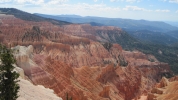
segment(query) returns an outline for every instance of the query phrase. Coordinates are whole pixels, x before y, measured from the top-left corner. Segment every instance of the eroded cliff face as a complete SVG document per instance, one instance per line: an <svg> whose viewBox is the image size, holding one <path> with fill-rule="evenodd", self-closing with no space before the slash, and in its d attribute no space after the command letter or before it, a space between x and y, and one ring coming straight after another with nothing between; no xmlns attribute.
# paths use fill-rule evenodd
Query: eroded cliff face
<svg viewBox="0 0 178 100"><path fill-rule="evenodd" d="M111 27L93 27L89 25L74 25L74 24L62 26L53 25L48 22L34 22L24 21L10 16L8 17L0 17L3 24L0 25L1 30L0 34L1 42L9 46L15 46L14 49L15 50L14 54L17 60L17 65L23 69L25 73L34 84L38 85L42 85L48 88L53 89L56 94L64 99L65 99L67 94L75 100L130 100L134 98L137 99L142 95L147 93L154 85L154 84L160 80L162 76L166 75L171 73L168 64L163 63L159 62L152 56L143 54L143 53L136 51L131 52L122 50L122 47L118 44L107 44L103 43L111 40L113 41L118 39L114 38L120 36L125 33L119 28ZM11 33L8 29L12 29ZM14 23L9 22L14 20ZM22 46L17 46L15 45L24 45Z"/></svg>
<svg viewBox="0 0 178 100"><path fill-rule="evenodd" d="M23 69L18 67L14 64L15 68L15 72L16 70L20 75L19 79L18 77L19 82L18 83L20 87L18 94L20 96L16 99L19 100L62 100L62 98L58 97L54 92L52 89L46 88L44 86L40 85L34 86L36 85L32 84L24 74L24 73Z"/></svg>
<svg viewBox="0 0 178 100"><path fill-rule="evenodd" d="M23 51L29 52L29 50L33 46L25 47L20 46L15 48L19 51L19 54L16 53L17 62L19 63L26 60L26 63L18 64L20 67L26 66L31 73L26 74L28 75L34 84L38 84L54 90L56 94L63 98L66 98L66 92L70 96L75 100L90 100L88 99L97 100L130 100L134 98L139 98L139 96L147 93L157 81L161 79L162 74L165 72L167 73L170 72L169 65L157 62L151 62L147 59L145 55L139 52L125 52L119 47L121 46L115 44L109 51L104 48L101 43L93 42L85 49L78 47L80 48L71 47L70 51L66 53L59 50L51 50L48 52L44 52L40 54L36 54L32 52L28 54L27 52L25 58L24 55L18 56ZM120 66L119 58L119 57L113 54L121 55L128 63L126 67ZM108 58L109 62L103 64L103 60L104 59ZM79 60L77 57L71 57L75 52L75 56L79 56L80 58ZM27 62L28 64L30 60L34 64L29 64L25 65ZM140 60L145 63L139 64L141 63L136 60ZM131 59L136 54L135 60ZM92 60L84 61L84 58ZM98 61L96 64L91 61ZM73 59L66 61L70 57ZM26 68L25 72L30 72ZM18 48L25 48L22 50ZM102 52L98 52L97 49L101 51ZM86 49L90 47L91 49ZM35 65L37 67L32 67ZM82 54L83 55L78 55L78 54ZM64 56L65 54L68 56ZM28 55L32 55L31 57ZM62 55L63 57L59 57ZM55 57L58 56L58 58Z"/></svg>
<svg viewBox="0 0 178 100"><path fill-rule="evenodd" d="M92 66L100 66L106 64L112 63L116 65L120 64L118 56L119 54L120 56L122 49L118 48L111 47L109 51L105 49L103 45L101 43L97 42L90 42L90 44L84 45L86 44L82 44L71 46L70 45L70 50L66 52L65 51L61 51L57 49L52 49L48 51L50 52L45 52L43 53L51 57L52 59L59 60L68 64L72 67ZM117 47L121 47L117 44L114 44L119 46Z"/></svg>
<svg viewBox="0 0 178 100"><path fill-rule="evenodd" d="M67 34L74 35L82 37L84 37L94 40L96 40L104 42L112 41L115 42L117 41L117 37L119 37L123 34L124 34L123 30L121 30L121 28L110 26L92 26L88 24L84 24L80 25L77 24L73 25L64 25L63 27L63 31Z"/></svg>
<svg viewBox="0 0 178 100"><path fill-rule="evenodd" d="M166 79L168 78L163 77L159 83L150 91L152 92L148 94L148 98L146 99L151 100L177 100L178 98L178 90L177 92L178 88L178 83L177 76L174 77L170 79Z"/></svg>

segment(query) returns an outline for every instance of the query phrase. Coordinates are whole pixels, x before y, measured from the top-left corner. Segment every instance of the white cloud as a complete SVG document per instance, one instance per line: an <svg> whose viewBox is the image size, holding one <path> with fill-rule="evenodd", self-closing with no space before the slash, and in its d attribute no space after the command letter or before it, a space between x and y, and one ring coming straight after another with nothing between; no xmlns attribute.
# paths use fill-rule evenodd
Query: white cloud
<svg viewBox="0 0 178 100"><path fill-rule="evenodd" d="M28 0L14 0L18 3L23 3L28 2Z"/></svg>
<svg viewBox="0 0 178 100"><path fill-rule="evenodd" d="M167 13L171 11L167 9L163 9L151 10L147 9L138 7L139 6L127 6L123 8L123 10L128 11L140 11L151 12L155 11L153 12L166 12ZM178 12L178 11L177 10L177 12Z"/></svg>
<svg viewBox="0 0 178 100"><path fill-rule="evenodd" d="M11 2L11 0L0 0L0 3L4 3Z"/></svg>
<svg viewBox="0 0 178 100"><path fill-rule="evenodd" d="M173 3L178 3L178 0L158 0L160 1Z"/></svg>
<svg viewBox="0 0 178 100"><path fill-rule="evenodd" d="M157 12L170 12L170 10L165 9L167 10L162 10L158 9L154 11Z"/></svg>
<svg viewBox="0 0 178 100"><path fill-rule="evenodd" d="M131 3L136 2L140 2L142 0L127 0L125 1Z"/></svg>
<svg viewBox="0 0 178 100"><path fill-rule="evenodd" d="M67 2L69 0L50 0L47 4L53 5L60 4Z"/></svg>
<svg viewBox="0 0 178 100"><path fill-rule="evenodd" d="M117 0L110 0L110 2L115 2L119 0Z"/></svg>
<svg viewBox="0 0 178 100"><path fill-rule="evenodd" d="M175 12L178 13L178 10Z"/></svg>
<svg viewBox="0 0 178 100"><path fill-rule="evenodd" d="M149 12L153 10L148 10L144 8L141 8L137 6L125 6L127 7L123 8L123 10L127 11L131 10L129 11L149 11Z"/></svg>
<svg viewBox="0 0 178 100"><path fill-rule="evenodd" d="M131 3L136 2L140 2L142 0L109 0L112 2L123 1Z"/></svg>
<svg viewBox="0 0 178 100"><path fill-rule="evenodd" d="M44 0L13 0L18 4L22 4L29 3L27 4L31 3L29 4L39 5L44 4Z"/></svg>
<svg viewBox="0 0 178 100"><path fill-rule="evenodd" d="M39 8L41 9L32 8L34 9L26 8L27 10L25 11L30 11L32 13L39 13L50 14L54 15L63 14L74 14L84 16L103 16L107 17L110 16L110 17L115 14L120 12L122 10L118 7L110 7L104 4L88 4L84 3L72 4L67 4L63 3L65 4L55 5L44 5L40 7Z"/></svg>
<svg viewBox="0 0 178 100"><path fill-rule="evenodd" d="M178 3L178 0L169 0L170 3Z"/></svg>
<svg viewBox="0 0 178 100"><path fill-rule="evenodd" d="M94 2L97 2L99 0L94 0Z"/></svg>
<svg viewBox="0 0 178 100"><path fill-rule="evenodd" d="M50 5L48 4L52 5L61 4L66 2L69 0L47 0L49 1L45 0L0 0L0 3L14 3L19 5L19 4L24 6L25 5L47 5L45 4ZM99 0L95 0L93 1L97 1Z"/></svg>

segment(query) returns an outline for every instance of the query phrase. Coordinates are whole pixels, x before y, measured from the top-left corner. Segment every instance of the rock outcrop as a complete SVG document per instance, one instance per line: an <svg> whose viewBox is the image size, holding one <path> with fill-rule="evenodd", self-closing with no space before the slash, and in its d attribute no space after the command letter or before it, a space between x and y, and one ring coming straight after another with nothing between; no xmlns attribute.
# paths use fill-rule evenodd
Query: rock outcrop
<svg viewBox="0 0 178 100"><path fill-rule="evenodd" d="M32 83L31 82L28 78L27 75L26 77L22 68L16 67L18 66L14 64L13 66L15 66L15 67L14 71L18 72L20 75L19 79L18 77L19 82L18 83L20 87L18 94L20 96L16 99L19 100L62 100L62 98L58 97L54 92L52 89L46 88L44 86L40 85L35 85Z"/></svg>
<svg viewBox="0 0 178 100"><path fill-rule="evenodd" d="M25 75L29 77L32 81L32 82L36 81L40 81L44 78L48 77L48 74L39 67L33 60L33 46L29 45L31 46L26 47L22 46L17 46L11 49L15 50L14 51L14 55L17 61L17 66L18 66L24 70Z"/></svg>
<svg viewBox="0 0 178 100"><path fill-rule="evenodd" d="M156 87L151 90L151 93L148 94L148 98L146 99L151 100L177 100L178 98L178 90L177 92L178 88L178 81L176 80L173 81L173 79L177 78L175 77L174 77L169 80L164 77L163 77L161 81L159 81L161 82L157 84Z"/></svg>
<svg viewBox="0 0 178 100"><path fill-rule="evenodd" d="M54 94L54 91L50 89L45 88L44 86L38 85L36 86L31 83L27 80L20 78L19 77L20 82L18 83L20 87L20 90L18 94L19 96L20 97L16 99L19 100L61 100L63 99Z"/></svg>

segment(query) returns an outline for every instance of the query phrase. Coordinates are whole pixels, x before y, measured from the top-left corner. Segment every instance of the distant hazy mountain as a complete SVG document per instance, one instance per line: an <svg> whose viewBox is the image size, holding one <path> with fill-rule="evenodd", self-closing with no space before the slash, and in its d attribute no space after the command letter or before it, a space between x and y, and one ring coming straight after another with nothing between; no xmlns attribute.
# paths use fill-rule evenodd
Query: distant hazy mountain
<svg viewBox="0 0 178 100"><path fill-rule="evenodd" d="M37 21L35 22L44 21L48 21L54 24L62 25L67 24L71 24L69 22L57 20L48 18L40 17L42 16L36 16L38 15L28 13L14 8L0 8L0 14L4 14L13 15L17 18L19 18L23 20L32 21Z"/></svg>
<svg viewBox="0 0 178 100"><path fill-rule="evenodd" d="M138 39L145 42L150 43L158 44L169 45L173 44L178 43L178 31L171 31L166 33L160 32L155 32L147 30L141 30L137 31L128 31L129 34Z"/></svg>
<svg viewBox="0 0 178 100"><path fill-rule="evenodd" d="M60 15L57 17L64 17L77 18L81 18L83 16L75 15Z"/></svg>
<svg viewBox="0 0 178 100"><path fill-rule="evenodd" d="M174 26L178 27L178 22L166 21L165 22L167 23L173 26Z"/></svg>
<svg viewBox="0 0 178 100"><path fill-rule="evenodd" d="M165 32L169 31L176 30L178 29L178 27L173 26L164 22L159 21L155 21L139 20L126 19L116 18L112 18L96 17L87 16L89 17L83 17L76 15L50 15L40 14L36 14L36 15L48 18L50 18L58 20L66 21L74 23L88 23L93 22L97 23L101 25L110 26L116 26L126 30L133 31L144 30L148 30L156 32Z"/></svg>

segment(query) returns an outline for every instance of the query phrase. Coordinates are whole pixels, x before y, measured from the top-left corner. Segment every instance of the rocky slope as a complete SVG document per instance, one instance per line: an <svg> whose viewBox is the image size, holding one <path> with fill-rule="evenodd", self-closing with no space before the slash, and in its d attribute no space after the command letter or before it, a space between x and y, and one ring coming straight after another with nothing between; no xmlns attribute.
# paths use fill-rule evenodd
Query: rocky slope
<svg viewBox="0 0 178 100"><path fill-rule="evenodd" d="M178 84L178 77L176 76L170 79L169 80L164 77L162 79L160 82L160 83L157 84L156 87L151 90L151 93L149 93L148 98L148 100L177 100L178 98L178 86L177 88Z"/></svg>
<svg viewBox="0 0 178 100"><path fill-rule="evenodd" d="M145 55L139 52L136 55L135 52L123 53L122 55L122 51L118 52L123 57L128 61L127 67L123 67L118 63L114 63L118 58L114 56L111 61L107 64L103 64L103 60L98 60L97 64L91 62L83 63L81 61L81 64L86 64L80 66L80 63L75 64L79 67L72 66L71 66L82 59L77 60L77 57L72 60L67 61L72 64L67 64L63 58L56 59L55 54L50 56L44 52L40 54L36 54L32 52L28 53L32 48L32 46L26 47L19 46L14 48L17 51L15 55L17 59L17 64L24 69L25 72L34 84L39 84L52 89L57 93L60 97L65 98L67 93L75 100L93 99L100 100L109 100L109 98L113 100L130 100L133 98L139 98L139 96L143 94L147 94L148 90L151 89L154 84L166 73L170 73L169 65L157 62L149 62ZM87 57L88 51L86 52L82 51L87 54L80 55L83 59L85 55L87 59L97 59L99 53L96 53L95 55ZM109 51L105 50L103 54L107 54L108 52L108 57L110 57L110 53L120 50L118 48L112 47ZM133 55L137 56L135 60L131 59ZM54 52L62 54L59 49ZM70 51L68 54L70 58L70 53L74 51ZM140 62L145 62L145 63L140 64ZM24 61L23 65L20 63ZM80 49L76 51L80 52ZM95 48L91 50L93 50L97 47L93 47ZM22 53L25 51L27 53ZM141 60L139 62L136 60ZM102 51L102 48L99 49ZM26 66L26 69L23 67ZM134 63L135 65L131 64ZM83 52L79 53L80 54Z"/></svg>
<svg viewBox="0 0 178 100"><path fill-rule="evenodd" d="M17 100L61 100L63 99L54 94L54 91L50 89L44 88L44 86L38 85L36 86L32 84L32 83L25 79L27 78L25 77L23 69L20 68L16 66L15 70L19 73L20 73L19 81L20 80L18 83L20 87L20 89L18 93L19 97L18 96Z"/></svg>
<svg viewBox="0 0 178 100"><path fill-rule="evenodd" d="M20 78L19 86L20 84L19 98L16 100L62 100L62 98L60 98L56 95L54 94L53 90L44 88L44 87L40 85L36 86L33 85L33 84L26 80Z"/></svg>
<svg viewBox="0 0 178 100"><path fill-rule="evenodd" d="M14 54L17 60L17 65L22 68L24 72L35 85L42 85L47 88L53 89L56 94L65 100L67 94L75 100L127 100L136 99L145 94L160 80L162 76L169 76L171 72L168 64L163 63L159 62L153 57L149 55L146 55L140 52L136 51L131 52L122 50L122 48L119 44L103 43L109 41L109 39L118 40L115 37L123 36L124 32L120 28L110 27L93 27L89 25L73 25L75 24L60 26L54 25L48 22L39 22L23 21L12 16L0 15L2 25L1 23L0 27L1 31L0 34L1 42L9 46L14 46ZM22 46L16 46L18 45L24 45ZM153 61L149 59L155 59Z"/></svg>

